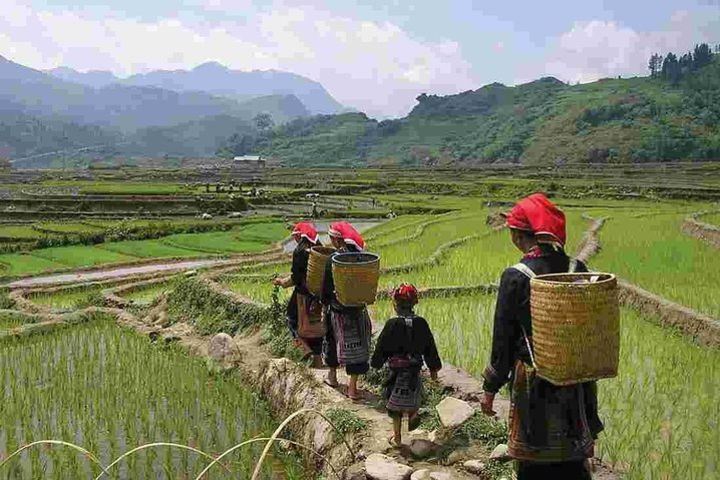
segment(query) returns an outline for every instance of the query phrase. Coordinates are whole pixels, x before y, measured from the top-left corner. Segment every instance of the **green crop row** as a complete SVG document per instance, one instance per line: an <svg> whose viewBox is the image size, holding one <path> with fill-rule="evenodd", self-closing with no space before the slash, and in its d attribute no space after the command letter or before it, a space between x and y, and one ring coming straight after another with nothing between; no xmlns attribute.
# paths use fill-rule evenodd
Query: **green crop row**
<svg viewBox="0 0 720 480"><path fill-rule="evenodd" d="M720 318L720 302L717 297L720 283L720 257L716 248L702 241L684 234L680 226L686 214L660 214L638 217L628 214L617 213L610 217L600 232L601 253L590 262L595 268L616 273L622 277L644 288L673 301L705 313L716 318Z"/></svg>
<svg viewBox="0 0 720 480"><path fill-rule="evenodd" d="M5 457L20 446L41 439L62 440L78 444L94 453L104 466L135 446L158 441L188 445L209 453L221 452L253 436L267 436L274 426L265 404L231 376L209 372L203 361L190 357L178 348L154 345L148 339L118 328L110 322L98 321L56 331L51 334L2 341L0 345L1 379L4 387L0 393L3 407L0 411L0 423L6 427L0 435L0 457ZM0 469L0 479L33 478L60 480L71 478L94 478L101 471L87 459L66 447L34 447ZM136 453L115 466L110 478L194 478L210 461L186 450L156 447ZM262 444L255 444L232 454L224 464L229 471L218 465L211 473L212 478L248 478L259 455ZM264 470L263 479L302 478L302 471L291 455L275 455Z"/></svg>

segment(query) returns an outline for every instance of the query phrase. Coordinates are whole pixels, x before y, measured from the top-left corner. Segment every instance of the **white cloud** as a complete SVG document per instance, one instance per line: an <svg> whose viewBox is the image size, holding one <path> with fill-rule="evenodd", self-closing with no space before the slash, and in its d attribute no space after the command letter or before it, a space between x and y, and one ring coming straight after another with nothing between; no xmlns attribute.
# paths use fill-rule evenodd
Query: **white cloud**
<svg viewBox="0 0 720 480"><path fill-rule="evenodd" d="M105 69L124 75L156 69L190 68L207 61L217 61L237 70L272 69L291 71L319 81L342 103L359 108L372 115L402 115L415 104L414 97L423 92L452 93L477 86L469 63L464 59L458 44L452 41L426 42L414 38L399 26L390 22L374 22L342 16L314 7L275 7L259 12L249 21L234 21L232 17L216 22L171 18L149 21L110 15L99 17L81 10L60 11L32 9L29 0L2 0L10 4L3 7L3 16L0 20L0 54L38 69L66 65L80 70ZM246 0L204 0L206 9L218 10L231 7L241 9L251 3Z"/></svg>
<svg viewBox="0 0 720 480"><path fill-rule="evenodd" d="M534 73L537 77L537 70L541 70L543 75L553 75L563 80L586 82L606 77L637 75L647 75L647 59L654 53L664 54L670 51L681 54L691 49L696 43L709 42L720 42L720 8L702 8L694 11L677 11L670 18L667 27L660 31L641 32L621 25L616 22L595 20L575 23L571 29L560 36L552 45L542 64L533 66Z"/></svg>

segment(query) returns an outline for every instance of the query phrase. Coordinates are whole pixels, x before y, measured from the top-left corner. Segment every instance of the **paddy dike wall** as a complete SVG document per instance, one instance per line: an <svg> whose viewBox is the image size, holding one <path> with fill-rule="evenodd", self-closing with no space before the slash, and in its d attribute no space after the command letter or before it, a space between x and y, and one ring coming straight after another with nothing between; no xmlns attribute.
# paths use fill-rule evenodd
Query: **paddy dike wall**
<svg viewBox="0 0 720 480"><path fill-rule="evenodd" d="M691 337L699 344L717 347L720 346L720 321L711 317L657 295L627 281L619 279L619 299L622 304L637 310L651 319L657 319L658 323L664 326L677 329ZM585 262L591 259L600 249L599 233L606 219L594 219L588 216L583 217L593 222L578 248L578 258Z"/></svg>
<svg viewBox="0 0 720 480"><path fill-rule="evenodd" d="M682 228L683 232L688 235L699 239L707 243L716 248L720 248L720 227L705 223L699 220L705 213L700 213L691 216L683 221Z"/></svg>

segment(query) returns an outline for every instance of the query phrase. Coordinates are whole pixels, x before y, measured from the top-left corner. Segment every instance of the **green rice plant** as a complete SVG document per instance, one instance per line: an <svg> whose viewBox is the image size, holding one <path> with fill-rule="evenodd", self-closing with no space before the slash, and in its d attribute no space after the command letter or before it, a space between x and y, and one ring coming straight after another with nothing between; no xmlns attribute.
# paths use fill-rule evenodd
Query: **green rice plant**
<svg viewBox="0 0 720 480"><path fill-rule="evenodd" d="M154 283L128 291L119 293L120 296L141 305L146 305L151 303L158 297L164 294L168 294L174 290L178 280L168 280L170 281L159 283Z"/></svg>
<svg viewBox="0 0 720 480"><path fill-rule="evenodd" d="M272 304L274 288L271 282L274 275L264 275L260 277L255 277L249 278L241 275L229 276L222 279L222 283L227 286L232 290L251 299L256 302L268 305ZM278 301L284 304L289 300L292 288L281 290L278 294Z"/></svg>
<svg viewBox="0 0 720 480"><path fill-rule="evenodd" d="M94 233L102 232L105 229L99 227L80 222L79 223L53 222L47 222L34 225L34 229L40 232L54 234L61 234Z"/></svg>
<svg viewBox="0 0 720 480"><path fill-rule="evenodd" d="M15 426L0 442L0 456L5 456L22 445L41 439L53 439L91 446L105 466L133 446L170 439L206 452L222 452L233 446L229 438L246 439L256 436L268 437L273 428L273 422L263 401L247 390L230 374L211 373L203 361L189 356L178 347L154 345L146 338L116 327L110 322L97 321L44 335L0 341L0 359L4 367L0 375L5 386L1 394L3 406L0 415L1 424ZM0 470L0 479L43 478L54 480L70 478L94 478L100 471L84 457L66 449L34 448L11 460L8 466ZM165 446L141 451L119 464L109 478L193 478L208 464L208 460L185 450L169 452ZM249 478L261 449L261 444L252 444L227 457L224 463L231 473L219 468L213 471L212 478ZM302 478L300 467L292 455L277 455L263 470L262 479Z"/></svg>
<svg viewBox="0 0 720 480"><path fill-rule="evenodd" d="M237 301L226 295L217 292L201 281L190 278L179 281L176 287L168 296L168 312L173 321L185 321L195 325L199 333L206 335L224 332L232 335L248 327L260 325L268 323L271 318L271 313L268 307Z"/></svg>
<svg viewBox="0 0 720 480"><path fill-rule="evenodd" d="M47 235L35 229L30 225L21 225L3 224L0 228L0 237L5 238L30 239L39 239Z"/></svg>
<svg viewBox="0 0 720 480"><path fill-rule="evenodd" d="M711 214L705 215L699 218L699 220L705 223L707 223L711 225L720 226L720 213L715 213Z"/></svg>
<svg viewBox="0 0 720 480"><path fill-rule="evenodd" d="M109 242L105 243L98 247L109 251L131 256L143 258L189 258L201 256L207 256L207 254L199 251L181 248L166 244L161 240L139 240L137 241Z"/></svg>
<svg viewBox="0 0 720 480"><path fill-rule="evenodd" d="M15 306L15 302L9 297L8 292L4 290L0 290L0 310L13 309Z"/></svg>
<svg viewBox="0 0 720 480"><path fill-rule="evenodd" d="M432 218L430 215L403 215L375 226L365 231L363 236L367 242L373 243L376 239L400 232L407 234L420 223L424 222Z"/></svg>
<svg viewBox="0 0 720 480"><path fill-rule="evenodd" d="M31 275L67 268L64 264L44 258L38 257L28 254L4 254L0 256L0 274L8 276Z"/></svg>
<svg viewBox="0 0 720 480"><path fill-rule="evenodd" d="M125 255L100 248L92 246L68 246L62 247L47 248L36 250L31 253L32 256L48 260L73 268L91 267L105 264L120 263L128 263L137 260L136 256Z"/></svg>
<svg viewBox="0 0 720 480"><path fill-rule="evenodd" d="M269 242L255 240L251 238L246 240L241 238L236 231L223 231L219 232L184 234L180 234L172 235L161 240L162 244L178 248L188 250L193 250L210 254L226 254L252 252L257 252L270 248ZM283 237L278 236L277 241Z"/></svg>
<svg viewBox="0 0 720 480"><path fill-rule="evenodd" d="M5 330L20 326L21 325L26 322L26 317L20 314L17 314L11 311L6 310L0 312L0 330Z"/></svg>
<svg viewBox="0 0 720 480"><path fill-rule="evenodd" d="M617 214L608 220L600 233L601 253L590 262L594 268L612 272L656 294L720 319L720 304L717 300L720 281L720 259L715 248L701 240L685 235L679 228L686 215L672 214L663 214L635 217L630 214Z"/></svg>
<svg viewBox="0 0 720 480"><path fill-rule="evenodd" d="M49 307L60 310L77 309L86 307L92 305L102 304L102 297L100 293L106 286L86 286L69 288L60 290L53 292L42 292L30 294L29 299L35 304Z"/></svg>

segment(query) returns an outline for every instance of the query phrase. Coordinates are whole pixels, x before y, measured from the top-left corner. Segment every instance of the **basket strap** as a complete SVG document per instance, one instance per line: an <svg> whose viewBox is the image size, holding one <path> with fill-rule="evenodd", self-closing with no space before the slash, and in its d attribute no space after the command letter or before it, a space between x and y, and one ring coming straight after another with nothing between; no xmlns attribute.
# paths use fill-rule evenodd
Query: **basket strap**
<svg viewBox="0 0 720 480"><path fill-rule="evenodd" d="M531 279L536 277L536 276L535 272L526 265L522 263L518 263L514 265L511 268L515 269L522 273L526 276Z"/></svg>
<svg viewBox="0 0 720 480"><path fill-rule="evenodd" d="M534 271L526 265L522 263L518 263L510 267L517 270L526 276L530 279L537 277ZM537 369L533 352L525 327L520 325L523 335L530 357L533 368Z"/></svg>
<svg viewBox="0 0 720 480"><path fill-rule="evenodd" d="M568 272L571 273L575 273L577 269L578 264L578 260L575 258L571 258L569 263L569 267Z"/></svg>
<svg viewBox="0 0 720 480"><path fill-rule="evenodd" d="M533 270L526 265L522 263L518 263L510 267L517 270L526 276L531 280L537 276ZM537 369L533 351L527 334L524 326L520 325L526 345L527 346L533 368ZM573 273L576 271L578 263L578 259L572 258L569 264L569 273Z"/></svg>

